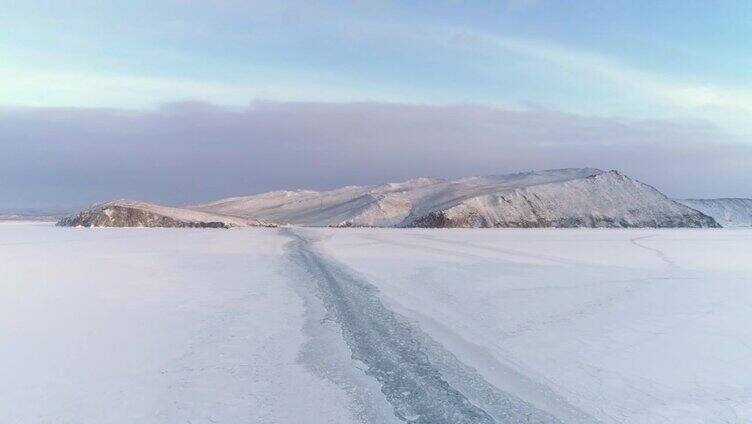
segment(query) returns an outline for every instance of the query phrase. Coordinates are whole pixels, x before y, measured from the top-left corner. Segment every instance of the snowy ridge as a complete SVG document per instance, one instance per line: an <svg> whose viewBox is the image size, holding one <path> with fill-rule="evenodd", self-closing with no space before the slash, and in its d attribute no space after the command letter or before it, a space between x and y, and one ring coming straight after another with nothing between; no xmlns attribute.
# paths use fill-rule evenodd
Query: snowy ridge
<svg viewBox="0 0 752 424"><path fill-rule="evenodd" d="M724 227L748 227L752 226L752 199L744 198L721 198L717 199L677 199L676 201L714 218L720 224Z"/></svg>
<svg viewBox="0 0 752 424"><path fill-rule="evenodd" d="M253 196L229 198L206 204L190 207L196 210L259 218L269 222L307 226L370 226L377 227L398 225L407 215L413 206L411 194L419 191L424 188L442 184L443 180L428 178L419 178L408 181L374 186L349 186L329 191L296 190L292 191L277 191Z"/></svg>
<svg viewBox="0 0 752 424"><path fill-rule="evenodd" d="M99 226L192 226L183 223L204 222L222 223L224 227L261 225L265 222L281 225L349 227L718 227L716 221L697 210L673 201L655 189L615 171L606 172L591 168L569 168L502 175L466 177L450 181L432 178L418 178L406 181L373 186L348 186L329 191L295 190L277 191L250 196L229 198L183 208L168 208L139 202L121 201L105 205L139 210L162 218L140 216L132 219L118 218L129 225L117 225L99 204L82 213L81 220L62 220L60 225L87 225L90 221ZM162 225L166 216L170 225Z"/></svg>
<svg viewBox="0 0 752 424"><path fill-rule="evenodd" d="M419 217L454 206L465 200L492 193L539 184L559 182L586 177L603 171L590 168L539 171L504 175L466 177L450 181L432 178L419 178L397 183L391 183L375 186L349 186L329 191L296 190L292 191L277 191L253 196L229 198L190 208L208 212L229 214L238 216L253 217L280 224L290 224L306 226L335 226L376 227L409 226Z"/></svg>
<svg viewBox="0 0 752 424"><path fill-rule="evenodd" d="M162 206L133 200L120 199L118 200L94 205L74 215L61 219L57 224L61 226L106 227L187 227L210 228L222 228L260 226L265 225L257 220L226 215L209 213L187 209Z"/></svg>
<svg viewBox="0 0 752 424"><path fill-rule="evenodd" d="M309 226L404 227L716 227L714 220L695 210L675 202L651 187L631 179L615 171L607 172L591 168L571 168L501 175L466 177L451 181L423 178L377 186L352 186L330 191L281 191L246 197L236 197L193 207L198 210L257 218L276 223Z"/></svg>

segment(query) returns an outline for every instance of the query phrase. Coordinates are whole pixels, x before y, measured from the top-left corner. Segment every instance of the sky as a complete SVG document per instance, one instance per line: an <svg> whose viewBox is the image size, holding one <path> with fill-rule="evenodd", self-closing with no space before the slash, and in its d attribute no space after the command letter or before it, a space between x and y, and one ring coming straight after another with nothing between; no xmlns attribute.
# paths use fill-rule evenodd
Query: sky
<svg viewBox="0 0 752 424"><path fill-rule="evenodd" d="M350 184L372 184L425 175L450 178L463 175L494 174L555 167L615 168L677 197L752 196L752 1L550 1L546 0L456 1L255 2L251 1L0 1L0 148L0 208L75 208L96 201L125 196L175 205L289 187L327 188Z"/></svg>

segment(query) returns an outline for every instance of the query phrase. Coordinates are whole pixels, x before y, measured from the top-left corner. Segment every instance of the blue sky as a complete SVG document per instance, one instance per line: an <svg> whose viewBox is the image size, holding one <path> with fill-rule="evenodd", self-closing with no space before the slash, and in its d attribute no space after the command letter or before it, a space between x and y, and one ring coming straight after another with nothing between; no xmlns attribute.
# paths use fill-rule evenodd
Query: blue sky
<svg viewBox="0 0 752 424"><path fill-rule="evenodd" d="M752 147L752 1L575 1L513 0L493 2L451 1L262 2L246 1L0 1L0 138L19 143L20 124L35 126L71 121L57 129L71 138L94 136L80 116L136 113L145 122L173 117L174 104L203 104L198 109L216 118L221 108L223 114L246 113L261 104L278 103L305 122L317 116L308 103L347 114L339 105L368 102L378 111L408 105L424 107L409 109L427 137L437 125L426 118L441 119L445 106L469 105L495 108L502 116L511 111L531 114L526 122L547 128L546 137L537 143L575 143L598 134L601 146L647 143L674 151L692 134L692 144L711 152L729 144ZM731 155L714 161L716 171L732 166L738 172L733 191L709 187L694 191L666 182L682 195L745 194L752 168L727 163ZM531 168L561 165L629 168L632 164L604 151L602 163L559 162L542 159L524 163ZM116 126L96 133L102 158L128 133L121 120ZM25 152L31 161L48 150L49 139L42 136ZM371 173L372 182L411 175L385 166L383 174ZM530 132L522 127L517 135L498 130L498 154L510 139ZM273 188L283 183L270 183L230 190L233 194ZM520 170L507 162L495 170L477 161L478 172ZM476 143L458 127L454 143ZM167 195L169 186L152 195L174 201L191 200ZM178 124L150 135L156 144L161 133L181 131ZM654 128L683 127L683 131L638 131L634 128ZM81 185L81 202L95 197L94 191ZM80 111L80 115L51 116L61 108ZM653 178L661 172L636 168L632 172ZM29 165L2 177L21 179ZM459 169L432 170L439 176L457 174ZM561 124L560 116L568 116L577 126ZM50 179L70 171L61 169L50 172ZM477 126L494 126L475 116ZM629 138L644 133L649 141ZM467 163L462 172L472 172L473 163ZM350 183L329 178L327 184ZM255 140L244 138L251 149ZM698 158L693 168L704 166Z"/></svg>
<svg viewBox="0 0 752 424"><path fill-rule="evenodd" d="M738 134L749 134L752 112L752 3L745 1L577 1L516 0L503 2L426 1L410 2L302 2L194 1L63 2L15 1L6 3L0 16L0 105L17 105L148 108L166 102L194 99L227 105L244 105L258 99L293 101L384 101L429 104L477 103L516 108L547 108L576 113L641 118L706 119Z"/></svg>

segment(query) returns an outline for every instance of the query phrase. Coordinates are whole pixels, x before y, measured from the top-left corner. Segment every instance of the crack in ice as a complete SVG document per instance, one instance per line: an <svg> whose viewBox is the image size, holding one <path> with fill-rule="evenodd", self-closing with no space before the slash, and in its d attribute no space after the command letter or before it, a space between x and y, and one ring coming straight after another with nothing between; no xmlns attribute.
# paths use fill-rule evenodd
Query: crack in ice
<svg viewBox="0 0 752 424"><path fill-rule="evenodd" d="M342 265L322 255L314 249L310 240L291 229L280 229L293 240L287 246L290 259L308 272L316 285L317 294L331 318L337 323L354 360L363 364L365 373L378 381L387 400L393 407L395 416L402 421L423 424L462 423L487 424L503 422L508 423L559 423L556 418L509 394L500 391L485 381L476 373L454 370L465 374L459 380L471 381L460 390L448 382L441 370L430 359L438 354L432 350L442 348L409 322L385 306L376 294L376 288ZM452 355L442 350L439 355ZM481 406L480 398L485 400Z"/></svg>
<svg viewBox="0 0 752 424"><path fill-rule="evenodd" d="M656 237L656 235L647 235L630 239L631 243L636 246L654 253L658 258L669 266L669 267L673 268L677 265L661 250L656 248L650 247L638 242L638 241Z"/></svg>

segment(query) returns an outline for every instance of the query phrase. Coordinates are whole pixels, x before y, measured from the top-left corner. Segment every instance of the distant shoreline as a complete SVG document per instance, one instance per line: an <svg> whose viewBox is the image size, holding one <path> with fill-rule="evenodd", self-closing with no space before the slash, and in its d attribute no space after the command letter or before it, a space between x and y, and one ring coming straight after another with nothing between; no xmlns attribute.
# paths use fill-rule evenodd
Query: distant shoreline
<svg viewBox="0 0 752 424"><path fill-rule="evenodd" d="M52 222L56 222L65 215L30 215L8 214L0 214L0 222Z"/></svg>

